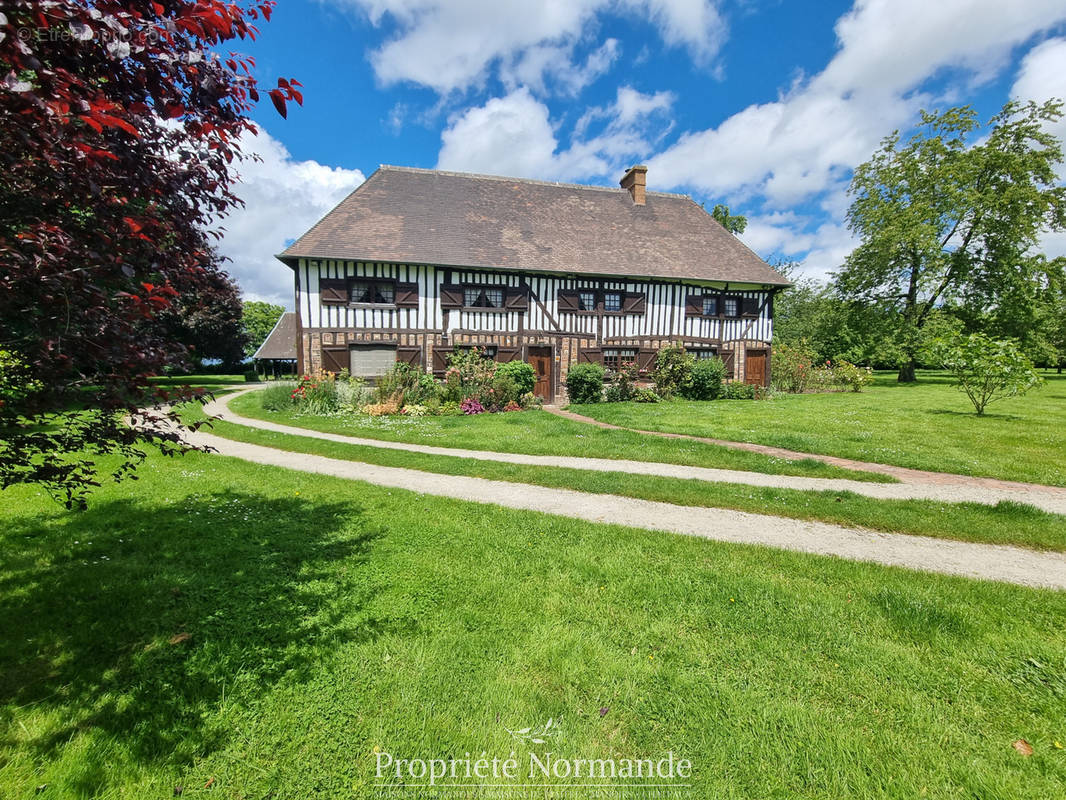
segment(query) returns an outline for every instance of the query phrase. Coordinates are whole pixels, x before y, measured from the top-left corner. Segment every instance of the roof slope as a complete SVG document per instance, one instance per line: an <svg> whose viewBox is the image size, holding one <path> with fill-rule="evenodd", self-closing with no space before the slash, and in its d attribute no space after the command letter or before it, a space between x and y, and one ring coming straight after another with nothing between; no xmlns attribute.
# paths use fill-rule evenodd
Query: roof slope
<svg viewBox="0 0 1066 800"><path fill-rule="evenodd" d="M409 168L382 166L348 197L278 257L289 263L300 257L414 263L569 273L725 281L787 286L788 282L686 195L647 192L645 206L635 205L626 190Z"/></svg>
<svg viewBox="0 0 1066 800"><path fill-rule="evenodd" d="M258 359L296 360L297 356L296 342L297 338L297 321L295 312L285 312L281 316L265 340L252 357Z"/></svg>

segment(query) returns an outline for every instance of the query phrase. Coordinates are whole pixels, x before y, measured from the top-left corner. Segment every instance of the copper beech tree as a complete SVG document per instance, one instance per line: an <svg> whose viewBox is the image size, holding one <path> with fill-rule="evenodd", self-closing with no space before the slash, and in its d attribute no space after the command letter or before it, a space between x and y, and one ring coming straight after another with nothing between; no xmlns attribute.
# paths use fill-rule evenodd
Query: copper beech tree
<svg viewBox="0 0 1066 800"><path fill-rule="evenodd" d="M0 28L0 485L39 482L70 507L84 506L86 494L99 478L93 458L107 453L119 456L110 472L117 479L131 474L149 445L171 455L184 449L179 429L162 430L151 425L174 414L140 409L189 395L152 388L148 378L185 361L188 352L156 318L181 302L179 287L206 291L225 282L208 279L219 271L209 226L241 201L232 192L242 135L255 132L248 115L259 100L252 59L226 53L230 42L255 38L259 22L269 20L274 0L247 3L200 0L15 2L3 4ZM284 117L288 101L302 103L299 83L282 79L266 94Z"/></svg>

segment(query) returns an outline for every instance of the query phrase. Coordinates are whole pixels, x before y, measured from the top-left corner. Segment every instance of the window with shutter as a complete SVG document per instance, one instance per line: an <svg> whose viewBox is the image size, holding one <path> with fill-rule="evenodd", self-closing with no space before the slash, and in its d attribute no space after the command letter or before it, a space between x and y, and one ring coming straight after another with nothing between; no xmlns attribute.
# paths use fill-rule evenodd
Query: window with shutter
<svg viewBox="0 0 1066 800"><path fill-rule="evenodd" d="M458 309L463 307L463 289L461 286L452 284L441 284L439 291L440 305L442 309Z"/></svg>
<svg viewBox="0 0 1066 800"><path fill-rule="evenodd" d="M740 315L739 307L740 305L740 298L734 297L725 297L723 303L723 312L726 317L736 317Z"/></svg>
<svg viewBox="0 0 1066 800"><path fill-rule="evenodd" d="M395 286L395 305L399 308L417 308L419 304L418 283L397 283Z"/></svg>
<svg viewBox="0 0 1066 800"><path fill-rule="evenodd" d="M602 353L602 364L607 370L616 371L624 364L637 361L638 352L636 348L603 348Z"/></svg>
<svg viewBox="0 0 1066 800"><path fill-rule="evenodd" d="M322 304L344 304L348 303L347 286L345 279L330 279L322 278L319 282L320 295Z"/></svg>
<svg viewBox="0 0 1066 800"><path fill-rule="evenodd" d="M349 301L354 304L379 305L393 305L395 300L396 287L393 281L368 280L359 278L351 281L349 285Z"/></svg>
<svg viewBox="0 0 1066 800"><path fill-rule="evenodd" d="M646 297L644 293L631 292L625 294L623 300L623 310L625 314L643 315L646 311Z"/></svg>
<svg viewBox="0 0 1066 800"><path fill-rule="evenodd" d="M560 290L557 295L558 310L561 312L575 312L579 311L579 299L578 292L574 290Z"/></svg>
<svg viewBox="0 0 1066 800"><path fill-rule="evenodd" d="M577 310L581 311L592 312L596 311L596 293L593 291L578 291L578 299Z"/></svg>
<svg viewBox="0 0 1066 800"><path fill-rule="evenodd" d="M619 313L622 309L622 294L618 292L605 292L603 295L603 308L605 312L612 313Z"/></svg>
<svg viewBox="0 0 1066 800"><path fill-rule="evenodd" d="M505 306L509 311L524 311L528 310L529 304L529 293L527 287L522 286L518 287L509 287L506 289Z"/></svg>

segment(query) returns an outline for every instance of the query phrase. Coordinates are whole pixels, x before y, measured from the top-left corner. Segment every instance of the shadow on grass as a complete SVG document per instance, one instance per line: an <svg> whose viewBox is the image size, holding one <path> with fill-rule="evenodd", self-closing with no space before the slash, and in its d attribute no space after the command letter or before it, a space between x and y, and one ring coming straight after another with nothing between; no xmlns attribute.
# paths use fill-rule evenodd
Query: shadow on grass
<svg viewBox="0 0 1066 800"><path fill-rule="evenodd" d="M944 409L924 409L924 413L936 415L941 415L979 419L989 419L1011 421L1023 420L1023 417L1016 415L991 412L986 411L983 415L979 416L973 411L963 411Z"/></svg>
<svg viewBox="0 0 1066 800"><path fill-rule="evenodd" d="M387 632L414 630L414 620L376 617L367 610L380 587L363 567L381 530L368 525L360 509L349 502L324 504L227 492L193 495L181 503L117 501L95 505L88 512L42 519L6 530L4 577L0 584L0 704L3 723L13 723L12 707L32 707L59 721L28 742L41 758L51 757L79 733L102 734L120 740L128 758L142 767L185 764L223 745L230 729L217 721L220 704L231 697L255 698L279 680L300 681L342 642L371 640ZM0 747L27 747L12 734Z"/></svg>

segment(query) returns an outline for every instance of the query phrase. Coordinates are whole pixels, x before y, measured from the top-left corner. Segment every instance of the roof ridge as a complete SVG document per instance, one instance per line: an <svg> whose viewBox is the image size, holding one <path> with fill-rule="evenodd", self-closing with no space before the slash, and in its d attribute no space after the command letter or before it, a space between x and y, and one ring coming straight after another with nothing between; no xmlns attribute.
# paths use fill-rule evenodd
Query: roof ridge
<svg viewBox="0 0 1066 800"><path fill-rule="evenodd" d="M507 182L517 182L534 185L553 187L570 188L618 193L626 190L619 188L559 181L548 181L526 178L478 173L474 173L384 164L380 164L378 170L385 170L425 174L434 174L473 179ZM646 191L646 195L692 200L691 196L687 194L656 191Z"/></svg>

